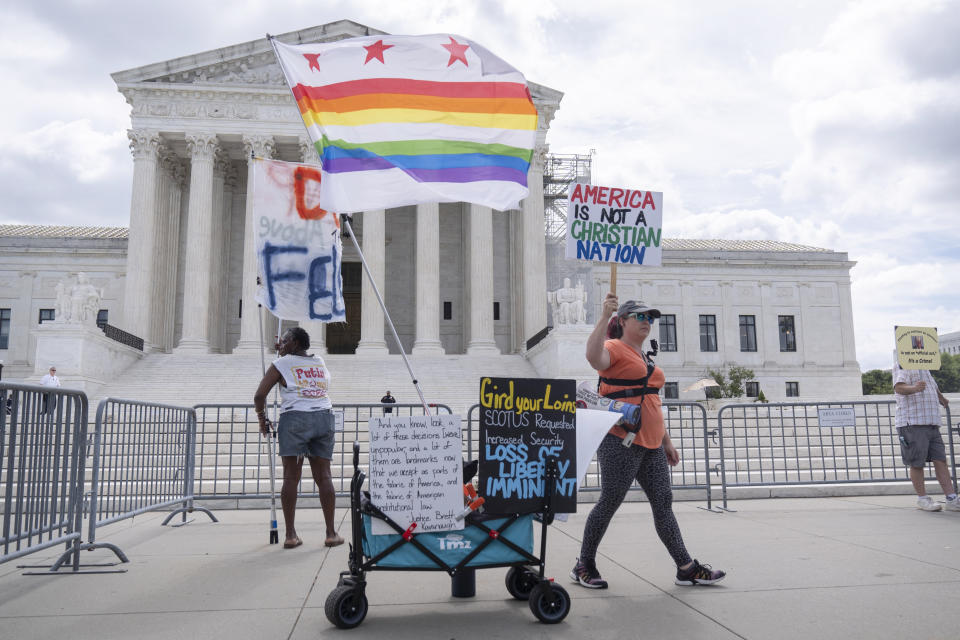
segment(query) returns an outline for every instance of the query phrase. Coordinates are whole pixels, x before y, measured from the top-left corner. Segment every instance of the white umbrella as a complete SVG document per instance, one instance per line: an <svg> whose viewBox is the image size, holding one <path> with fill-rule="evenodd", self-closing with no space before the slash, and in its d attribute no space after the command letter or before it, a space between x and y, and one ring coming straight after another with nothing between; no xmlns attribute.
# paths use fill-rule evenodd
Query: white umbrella
<svg viewBox="0 0 960 640"><path fill-rule="evenodd" d="M697 390L704 389L708 387L718 387L721 385L711 378L705 378L695 382L689 386L683 389L684 392Z"/></svg>

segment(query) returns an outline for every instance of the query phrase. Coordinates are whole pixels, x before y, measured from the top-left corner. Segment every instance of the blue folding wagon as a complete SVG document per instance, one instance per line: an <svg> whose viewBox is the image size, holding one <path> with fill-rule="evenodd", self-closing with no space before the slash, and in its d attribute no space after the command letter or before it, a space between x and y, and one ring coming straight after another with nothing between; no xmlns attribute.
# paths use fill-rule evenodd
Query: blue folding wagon
<svg viewBox="0 0 960 640"><path fill-rule="evenodd" d="M475 569L509 567L505 580L507 591L516 599L527 600L534 616L543 623L551 624L561 622L570 611L570 598L566 590L544 576L547 530L553 519L552 492L557 474L556 459L548 460L545 473L547 490L538 517L542 522L539 557L534 555L533 514L486 515L473 512L466 517L464 530L455 532L415 533L405 530L373 504L361 489L366 476L359 468L359 444L355 442L353 450L354 473L351 483L351 507L352 537L347 571L341 572L338 583L325 600L325 612L329 620L339 628L354 628L362 623L368 611L368 601L365 593L367 572L377 570L446 571L453 579ZM397 532L393 535L372 535L373 518L381 519Z"/></svg>

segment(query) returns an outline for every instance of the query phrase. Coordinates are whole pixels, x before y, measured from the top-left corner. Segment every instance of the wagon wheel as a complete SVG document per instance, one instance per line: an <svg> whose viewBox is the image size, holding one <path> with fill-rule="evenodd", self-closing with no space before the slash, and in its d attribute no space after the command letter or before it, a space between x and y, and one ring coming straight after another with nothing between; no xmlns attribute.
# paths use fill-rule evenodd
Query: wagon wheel
<svg viewBox="0 0 960 640"><path fill-rule="evenodd" d="M354 628L363 622L368 610L368 600L362 589L344 585L336 587L328 596L325 602L325 613L329 621L339 628L346 629Z"/></svg>
<svg viewBox="0 0 960 640"><path fill-rule="evenodd" d="M567 591L561 586L540 581L532 590L529 595L529 606L536 618L544 624L555 624L561 622L569 613L571 601Z"/></svg>
<svg viewBox="0 0 960 640"><path fill-rule="evenodd" d="M526 567L514 566L506 573L505 584L508 591L513 598L520 600L528 600L531 592L535 586L539 583L539 577L528 569Z"/></svg>

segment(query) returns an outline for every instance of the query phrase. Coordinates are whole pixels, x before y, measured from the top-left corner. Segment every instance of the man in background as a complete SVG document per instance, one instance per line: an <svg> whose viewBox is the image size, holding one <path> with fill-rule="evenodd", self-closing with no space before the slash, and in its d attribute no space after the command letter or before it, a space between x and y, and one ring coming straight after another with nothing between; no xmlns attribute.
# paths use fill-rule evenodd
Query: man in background
<svg viewBox="0 0 960 640"><path fill-rule="evenodd" d="M905 370L895 361L893 371L893 380L897 411L895 421L901 447L902 461L908 466L910 478L918 496L917 508L926 511L940 511L943 506L926 495L924 469L927 462L932 462L936 477L946 495L946 510L960 511L960 504L954 492L946 462L945 447L940 433L941 423L939 405L947 407L949 402L939 390L937 384L928 370Z"/></svg>
<svg viewBox="0 0 960 640"><path fill-rule="evenodd" d="M61 387L61 380L57 377L56 372L57 371L55 366L51 366L48 371L48 373L43 376L40 381L41 386L53 388L57 388ZM44 394L41 413L45 414L47 410L49 398L52 394Z"/></svg>
<svg viewBox="0 0 960 640"><path fill-rule="evenodd" d="M393 404L397 402L388 389L385 394L380 400L380 402L386 404ZM384 415L388 414L392 414L394 408L390 407L384 407L383 410Z"/></svg>

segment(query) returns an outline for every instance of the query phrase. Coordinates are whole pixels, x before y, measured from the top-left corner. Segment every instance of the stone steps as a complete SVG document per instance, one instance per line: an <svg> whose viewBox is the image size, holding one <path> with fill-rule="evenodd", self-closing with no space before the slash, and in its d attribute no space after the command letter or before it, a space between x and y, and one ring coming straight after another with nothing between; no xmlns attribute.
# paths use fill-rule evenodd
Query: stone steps
<svg viewBox="0 0 960 640"><path fill-rule="evenodd" d="M185 406L228 403L250 404L262 374L260 357L256 354L208 354L196 355L151 353L128 369L90 402L93 411L101 398L108 397ZM454 411L463 413L477 401L481 376L536 377L537 373L531 364L519 355L489 356L447 356L435 357L407 356L427 403L445 404ZM400 355L369 356L328 355L324 357L331 374L330 394L335 404L360 404L377 403L386 390L390 390L399 403L419 405L420 399Z"/></svg>

